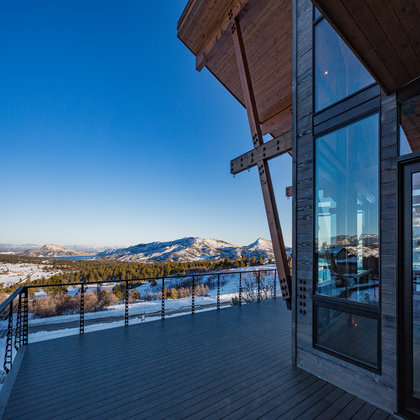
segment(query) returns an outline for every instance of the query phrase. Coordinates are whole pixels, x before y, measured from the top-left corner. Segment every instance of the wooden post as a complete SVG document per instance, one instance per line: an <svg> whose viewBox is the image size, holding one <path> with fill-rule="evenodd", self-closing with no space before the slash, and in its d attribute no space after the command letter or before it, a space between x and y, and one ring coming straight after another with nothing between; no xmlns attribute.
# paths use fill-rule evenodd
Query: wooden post
<svg viewBox="0 0 420 420"><path fill-rule="evenodd" d="M290 272L280 223L272 183L268 162L266 159L261 159L257 164L270 233L272 241L283 299L286 301L289 308L291 304L291 285ZM248 117L254 148L261 146L264 142L261 128L246 55L239 21L236 17L231 19L231 30L237 62L241 85Z"/></svg>

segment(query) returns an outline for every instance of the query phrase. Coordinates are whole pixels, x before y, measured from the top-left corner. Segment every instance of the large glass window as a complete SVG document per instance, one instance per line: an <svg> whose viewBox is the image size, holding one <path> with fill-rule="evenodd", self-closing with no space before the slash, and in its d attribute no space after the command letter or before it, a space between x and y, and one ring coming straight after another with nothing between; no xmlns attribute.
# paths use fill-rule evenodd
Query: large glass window
<svg viewBox="0 0 420 420"><path fill-rule="evenodd" d="M378 364L378 321L374 319L358 315L324 307L316 307L317 331L316 344L327 349L376 368Z"/></svg>
<svg viewBox="0 0 420 420"><path fill-rule="evenodd" d="M315 110L318 111L335 103L356 92L373 83L374 80L357 58L342 40L326 20L324 18L315 25Z"/></svg>
<svg viewBox="0 0 420 420"><path fill-rule="evenodd" d="M420 151L420 94L404 101L400 105L400 130L399 135L400 143L399 150L401 155L407 154Z"/></svg>
<svg viewBox="0 0 420 420"><path fill-rule="evenodd" d="M378 113L365 118L315 140L315 240L316 294L376 305L379 300L379 259L378 226L379 206L378 201L379 179L379 122Z"/></svg>

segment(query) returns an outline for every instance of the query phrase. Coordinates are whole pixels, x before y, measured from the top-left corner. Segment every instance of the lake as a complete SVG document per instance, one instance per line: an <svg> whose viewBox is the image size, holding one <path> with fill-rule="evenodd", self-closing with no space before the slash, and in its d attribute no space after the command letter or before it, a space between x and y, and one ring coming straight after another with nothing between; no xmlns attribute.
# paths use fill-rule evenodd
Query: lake
<svg viewBox="0 0 420 420"><path fill-rule="evenodd" d="M88 260L92 259L97 256L95 255L90 255L86 256L71 256L55 257L51 257L51 259L69 260L71 261L84 260Z"/></svg>

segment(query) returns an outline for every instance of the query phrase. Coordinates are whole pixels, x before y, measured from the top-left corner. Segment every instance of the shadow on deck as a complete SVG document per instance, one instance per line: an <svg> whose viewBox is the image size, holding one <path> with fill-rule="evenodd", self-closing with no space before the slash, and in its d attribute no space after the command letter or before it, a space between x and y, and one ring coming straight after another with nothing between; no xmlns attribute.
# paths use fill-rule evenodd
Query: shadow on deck
<svg viewBox="0 0 420 420"><path fill-rule="evenodd" d="M231 418L316 418L387 418L388 414L330 384L291 366L291 331L290 314L279 300L207 312L127 327L116 328L41 342L28 345L5 411L4 418L143 418L221 418L227 416Z"/></svg>

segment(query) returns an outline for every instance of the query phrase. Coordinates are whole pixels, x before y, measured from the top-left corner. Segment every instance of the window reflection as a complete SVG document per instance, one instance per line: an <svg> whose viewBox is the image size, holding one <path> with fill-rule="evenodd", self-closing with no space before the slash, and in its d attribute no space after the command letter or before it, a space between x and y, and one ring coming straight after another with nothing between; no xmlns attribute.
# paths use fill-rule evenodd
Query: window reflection
<svg viewBox="0 0 420 420"><path fill-rule="evenodd" d="M377 345L378 329L378 324L376 320L358 315L339 311L323 307L317 307L317 344L348 357L352 358L376 367L378 364L378 349Z"/></svg>
<svg viewBox="0 0 420 420"><path fill-rule="evenodd" d="M315 104L316 112L352 94L373 83L373 79L364 67L326 20L322 19L315 27Z"/></svg>
<svg viewBox="0 0 420 420"><path fill-rule="evenodd" d="M400 155L403 155L420 151L420 94L402 102L400 106L400 136L399 134L400 142Z"/></svg>
<svg viewBox="0 0 420 420"><path fill-rule="evenodd" d="M378 195L379 183L378 164L379 160L378 145L378 115L376 114L315 140L315 192L316 218L315 247L316 257L315 262L318 272L316 293L371 304L377 304L379 297L379 282L378 259L379 255L378 234Z"/></svg>

